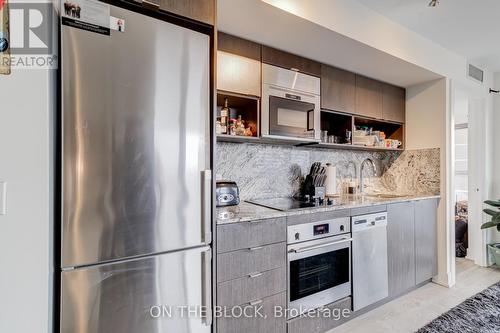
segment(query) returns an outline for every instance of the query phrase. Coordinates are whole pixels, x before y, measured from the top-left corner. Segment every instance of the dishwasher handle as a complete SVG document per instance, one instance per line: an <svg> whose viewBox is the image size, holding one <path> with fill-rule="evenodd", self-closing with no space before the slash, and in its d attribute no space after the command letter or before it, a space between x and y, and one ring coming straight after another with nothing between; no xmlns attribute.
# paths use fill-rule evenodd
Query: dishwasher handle
<svg viewBox="0 0 500 333"><path fill-rule="evenodd" d="M376 228L384 227L384 229L387 225L387 216L382 215L378 215L382 218L377 219L377 218L373 216L363 217L357 217L352 219L352 232L358 232L366 230L370 230Z"/></svg>

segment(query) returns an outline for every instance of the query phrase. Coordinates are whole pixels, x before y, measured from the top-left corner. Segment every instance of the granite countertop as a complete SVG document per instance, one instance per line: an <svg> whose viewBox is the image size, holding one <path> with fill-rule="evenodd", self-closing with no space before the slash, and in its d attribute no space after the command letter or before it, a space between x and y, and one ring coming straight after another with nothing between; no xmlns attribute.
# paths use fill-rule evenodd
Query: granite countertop
<svg viewBox="0 0 500 333"><path fill-rule="evenodd" d="M440 195L432 194L416 194L412 195L403 195L395 197L378 197L366 195L345 195L341 197L334 198L335 203L333 206L314 208L299 209L286 212L276 210L245 202L241 202L238 206L234 206L217 208L217 224L221 224L241 222L255 220L305 214L338 210L373 206L386 204L419 200L426 199L440 198Z"/></svg>
<svg viewBox="0 0 500 333"><path fill-rule="evenodd" d="M245 202L241 202L238 206L233 206L223 207L217 208L217 224L220 224L249 221L270 218L283 217L287 216L287 213L280 211Z"/></svg>

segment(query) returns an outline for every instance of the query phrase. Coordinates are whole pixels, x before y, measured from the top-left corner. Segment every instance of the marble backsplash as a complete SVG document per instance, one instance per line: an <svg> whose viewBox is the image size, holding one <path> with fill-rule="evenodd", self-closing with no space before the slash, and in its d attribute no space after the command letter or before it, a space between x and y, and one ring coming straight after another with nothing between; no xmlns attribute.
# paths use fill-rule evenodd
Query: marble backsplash
<svg viewBox="0 0 500 333"><path fill-rule="evenodd" d="M354 162L358 171L362 161L367 158L371 158L377 166L377 173L371 180L368 190L388 191L402 193L439 193L439 162L440 158L439 149L433 149L397 152L390 151L382 152L351 150L338 150L272 145L237 143L217 143L216 160L216 179L235 180L240 189L240 195L242 200L258 198L266 198L292 196L298 193L301 181L309 172L311 164L315 162L331 163L337 167L337 175L338 179L350 180L355 178ZM371 168L365 168L366 176L372 176Z"/></svg>

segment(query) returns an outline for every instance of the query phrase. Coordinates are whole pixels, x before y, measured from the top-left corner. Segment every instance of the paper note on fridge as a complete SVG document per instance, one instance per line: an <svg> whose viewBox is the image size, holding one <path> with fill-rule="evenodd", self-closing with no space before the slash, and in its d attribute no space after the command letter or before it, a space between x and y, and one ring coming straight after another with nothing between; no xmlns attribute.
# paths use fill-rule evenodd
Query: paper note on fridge
<svg viewBox="0 0 500 333"><path fill-rule="evenodd" d="M62 24L76 28L110 36L110 7L108 4L94 0L63 0L61 9L62 17Z"/></svg>

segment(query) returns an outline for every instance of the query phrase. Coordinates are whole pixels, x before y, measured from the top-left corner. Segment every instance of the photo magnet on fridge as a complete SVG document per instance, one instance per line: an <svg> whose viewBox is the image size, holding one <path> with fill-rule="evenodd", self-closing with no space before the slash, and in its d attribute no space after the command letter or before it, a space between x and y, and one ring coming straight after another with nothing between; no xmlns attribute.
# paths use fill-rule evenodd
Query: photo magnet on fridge
<svg viewBox="0 0 500 333"><path fill-rule="evenodd" d="M72 27L104 35L110 35L110 7L108 4L94 0L61 0L61 6L62 24Z"/></svg>
<svg viewBox="0 0 500 333"><path fill-rule="evenodd" d="M111 30L115 30L121 32L125 32L125 21L124 19L111 16L110 19L110 28Z"/></svg>

